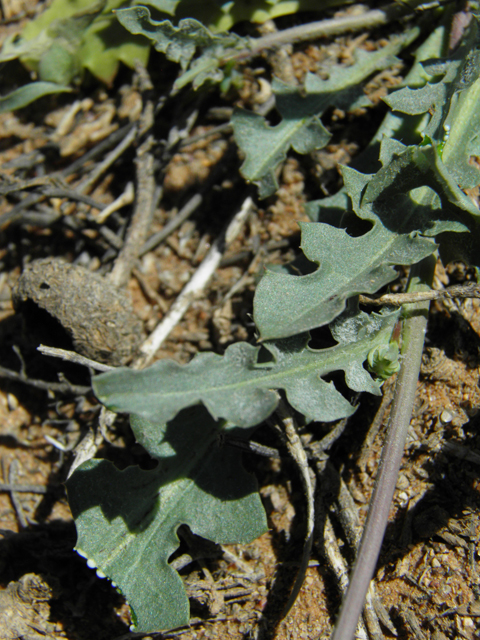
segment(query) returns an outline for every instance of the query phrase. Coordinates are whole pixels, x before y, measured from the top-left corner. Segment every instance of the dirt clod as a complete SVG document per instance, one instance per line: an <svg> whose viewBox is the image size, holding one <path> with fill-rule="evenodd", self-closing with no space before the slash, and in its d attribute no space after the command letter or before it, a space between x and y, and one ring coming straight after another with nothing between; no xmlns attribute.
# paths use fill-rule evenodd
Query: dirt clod
<svg viewBox="0 0 480 640"><path fill-rule="evenodd" d="M80 354L98 361L113 365L126 364L134 355L140 343L142 335L142 323L134 313L126 294L115 287L104 278L82 267L73 265L56 258L47 258L32 262L24 270L13 291L13 302L18 311L22 311L22 305L28 302L43 310L60 323L72 339L74 349Z"/></svg>
<svg viewBox="0 0 480 640"><path fill-rule="evenodd" d="M10 582L6 588L0 592L0 637L4 640L35 640L39 639L46 640L51 637L48 632L54 629L54 625L48 621L50 610L48 602L53 596L52 589L41 576L32 573L24 575L19 581Z"/></svg>

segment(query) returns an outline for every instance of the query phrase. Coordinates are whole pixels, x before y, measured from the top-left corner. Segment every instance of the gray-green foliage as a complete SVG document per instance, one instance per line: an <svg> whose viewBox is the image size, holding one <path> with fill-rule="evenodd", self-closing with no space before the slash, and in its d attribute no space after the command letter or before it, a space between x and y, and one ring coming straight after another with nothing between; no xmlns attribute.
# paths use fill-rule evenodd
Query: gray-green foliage
<svg viewBox="0 0 480 640"><path fill-rule="evenodd" d="M212 33L226 32L237 22L247 20L259 23L281 15L291 14L303 9L317 11L342 2L342 0L246 0L234 0L227 2L187 0L123 0L51 0L46 10L27 22L21 33L6 37L0 53L0 60L5 61L18 58L29 70L37 73L40 81L56 82L60 84L77 83L82 79L84 69L88 69L95 77L108 84L112 83L121 62L132 68L138 63L147 65L151 43L143 37L128 33L117 20L115 10L142 4L146 4L167 15L198 20ZM202 58L201 64L209 68L206 77L215 78L214 69L219 60L210 60L208 54ZM201 69L192 70L189 77L200 84ZM170 22L172 39L176 39L174 27ZM189 74L185 74L181 82L188 82ZM221 71L216 71L216 77L220 79ZM14 98L11 108L17 108ZM152 29L147 29L147 38ZM41 88L35 88L38 94ZM29 88L29 95L34 95Z"/></svg>
<svg viewBox="0 0 480 640"><path fill-rule="evenodd" d="M292 87L277 79L273 79L272 88L277 108L283 119L277 126L269 126L264 117L243 109L236 109L232 117L232 121L236 142L245 155L245 161L241 169L242 175L249 181L258 185L260 197L266 197L273 194L278 187L276 172L291 147L302 155L325 146L331 138L320 119L324 112L332 106L347 110L369 105L369 101L364 95L361 83L376 71L387 68L399 61L395 55L418 34L418 30L414 29L402 36L395 38L386 47L374 52L356 51L354 64L348 67L332 67L328 79L324 80L313 74L308 73L303 88Z"/></svg>
<svg viewBox="0 0 480 640"><path fill-rule="evenodd" d="M136 438L153 457L162 461L156 469L148 472L133 468L120 472L109 462L92 461L80 468L68 483L69 498L79 534L77 549L114 582L127 598L135 614L136 628L142 631L171 628L188 622L188 607L181 581L166 561L178 546L176 528L187 523L194 532L217 542L245 542L258 536L265 529L265 516L260 514L261 507L251 479L241 468L239 455L220 445L219 436L235 430L243 438L273 412L278 402L277 389L284 389L291 405L304 414L306 420L335 420L352 414L355 410L334 385L323 380L322 376L341 369L351 390L380 394L380 385L363 366L372 351L381 351L388 343L399 311L368 315L352 306L330 327L337 345L321 351L308 348L309 336L305 334L266 344L270 358L259 358L260 348L244 343L233 344L222 357L212 353L199 354L186 366L165 359L142 371L120 368L94 378L93 385L98 398L112 410L132 413L132 427Z"/></svg>
<svg viewBox="0 0 480 640"><path fill-rule="evenodd" d="M432 114L423 132L425 139L439 146L441 151L442 159L453 179L463 188L470 188L478 185L479 168L478 161L472 161L480 156L480 112L478 108L480 93L480 35L476 20L474 20L468 36L460 48L448 59L431 59L423 63L425 71L433 80L421 88L413 89L407 87L388 96L385 100L393 110L412 115L427 113Z"/></svg>
<svg viewBox="0 0 480 640"><path fill-rule="evenodd" d="M129 602L135 627L145 633L189 624L189 604L181 578L168 561L179 545L177 530L180 525L187 524L194 533L218 543L247 543L267 530L266 519L254 478L242 468L240 450L220 446L220 436L226 436L234 429L214 421L206 411L185 411L168 425L132 416L131 423L135 437L158 462L157 468L147 471L134 466L121 471L107 460L93 460L82 464L67 483L68 498L78 533L76 550L103 574L113 581Z"/></svg>
<svg viewBox="0 0 480 640"><path fill-rule="evenodd" d="M68 84L80 77L82 69L78 58L77 53L83 41L85 31L105 7L106 0L98 0L86 9L66 18L54 20L49 26L30 40L13 36L6 39L0 52L0 62L6 62L19 58L38 73L39 81L24 85L0 98L0 112L13 111L24 107L36 100L47 95L72 91Z"/></svg>
<svg viewBox="0 0 480 640"><path fill-rule="evenodd" d="M43 30L31 39L12 37L5 42L0 53L0 61L6 61L19 58L38 72L41 81L63 84L67 84L78 78L81 72L81 65L77 53L83 42L86 30L105 8L106 0L97 0L85 9L67 17L55 19Z"/></svg>
<svg viewBox="0 0 480 640"><path fill-rule="evenodd" d="M231 51L241 46L246 47L248 43L247 39L228 33L213 35L202 23L190 18L182 19L176 28L169 20L157 21L151 19L149 9L141 6L123 9L117 12L117 16L121 24L131 33L147 37L157 50L165 54L168 59L180 64L185 73L177 80L175 87L179 88L191 82L196 89L208 79L219 83L223 78L222 66L228 57L227 50ZM201 54L197 59L193 60L195 53L200 50Z"/></svg>
<svg viewBox="0 0 480 640"><path fill-rule="evenodd" d="M468 254L472 264L479 265L478 209L459 187L480 182L480 173L472 157L477 154L480 111L477 54L477 28L475 22L467 34L468 46L450 60L424 62L432 81L420 88L403 88L389 99L399 113L421 115L423 139L417 146L384 137L380 149L380 170L367 174L344 167L345 192L327 202L339 209L349 201L352 212L347 222L364 221L371 229L352 236L330 210L328 222L302 224L302 251L317 270L305 275L292 275L286 270L268 270L258 286L254 303L254 319L264 344L260 348L243 342L230 346L223 355L200 353L186 366L165 359L142 371L119 369L96 377L92 383L97 396L109 409L131 413L134 436L160 464L147 472L134 467L121 472L106 460L84 463L68 482L69 499L79 532L78 550L119 586L133 608L135 629L146 632L175 627L188 621L188 603L179 577L167 561L178 546L177 528L187 523L195 533L219 542L245 542L265 531L265 518L252 479L242 470L239 457L221 442L231 433L244 438L276 409L280 390L305 420L327 421L350 415L354 410L346 398L321 376L341 371L350 390L379 393L381 381L398 369L398 345L390 340L399 312L361 313L353 299L358 293L374 293L396 277L396 265L413 265L440 248L442 256ZM345 91L345 104L354 104L358 96L350 80L323 97L321 80L309 78L305 97L284 85L274 84L286 143L259 118L237 114L236 133L253 167L250 147L238 122L251 118L249 133L263 150L273 150L254 180L266 191L275 187L275 168L291 146L304 153L327 138L318 116L335 91ZM336 346L317 350L309 348L308 330L328 323ZM310 203L314 217L321 220L324 202ZM401 131L401 115L383 131ZM411 91L421 91L421 108L415 106ZM190 65L195 47L190 47L183 64ZM180 61L185 44L171 51ZM181 25L172 38L184 38ZM460 176L456 170L459 162L465 171Z"/></svg>
<svg viewBox="0 0 480 640"><path fill-rule="evenodd" d="M0 114L22 108L44 96L59 93L70 92L72 88L55 83L39 81L25 85L0 98Z"/></svg>
<svg viewBox="0 0 480 640"><path fill-rule="evenodd" d="M343 229L322 223L302 223L302 249L309 260L320 265L313 273L301 276L267 270L256 290L254 305L255 319L262 339L280 338L329 323L344 309L346 299L358 293L373 293L397 277L395 265L415 264L438 248L432 236L448 231L457 232L468 231L469 218L479 217L478 209L461 191L448 174L436 150L432 147L405 146L385 138L381 150L382 167L375 175L365 175L349 168L343 168L344 181L355 212L359 217L372 223L371 231L354 238Z"/></svg>
<svg viewBox="0 0 480 640"><path fill-rule="evenodd" d="M478 23L478 18L474 16L462 44L450 58L429 58L423 62L423 76L430 80L421 88L408 86L391 94L384 100L399 113L411 114L412 113L425 114L425 123L422 133L425 140L430 141L439 148L443 162L453 178L462 189L478 185L479 175L479 165L471 160L480 153L479 133L480 127L480 116L477 99L480 83L480 33ZM412 97L419 96L418 91L422 91L422 99L418 107L412 104Z"/></svg>
<svg viewBox="0 0 480 640"><path fill-rule="evenodd" d="M254 306L257 326L263 339L281 338L290 335L299 329L305 331L328 323L343 310L346 298L359 293L373 293L396 277L395 265L412 265L439 248L434 236L441 236L440 252L447 259L465 259L479 268L478 226L480 219L478 208L460 188L480 181L479 165L473 160L479 144L479 103L476 98L480 89L479 68L472 72L471 59L476 50L477 28L475 21L469 36L470 47L462 47L463 57L456 55L451 60L430 62L426 67L444 70L441 79L419 89L403 88L388 98L388 102L406 114L422 113L431 107L432 115L425 125L423 144L406 146L390 138L383 138L380 150L381 169L374 174L366 175L347 167L342 169L346 191L328 202L339 210L349 197L351 207L357 216L372 223L372 230L354 238L343 229L324 223L302 224L302 249L309 260L320 265L313 273L301 276L267 270L256 291ZM322 201L310 204L310 214L317 219L321 219ZM424 97L421 108L412 110L412 95L421 91ZM447 120L451 122L450 134L445 142L441 124ZM469 165L462 176L458 176L458 166ZM469 69L468 84L465 80L465 68Z"/></svg>
<svg viewBox="0 0 480 640"><path fill-rule="evenodd" d="M258 360L260 348L244 343L237 343L230 346L223 357L212 352L199 354L187 365L182 366L170 360L162 360L145 370L118 369L93 379L94 389L99 398L113 410L132 413L162 422L170 420L183 408L203 403L215 419L223 418L241 427L249 427L259 424L273 412L278 402L277 389L283 389L290 404L308 420L329 421L350 415L354 410L348 402L335 388L333 384L324 382L321 376L343 369L347 383L354 391L367 391L378 394L380 389L362 366L370 350L388 343L398 312L383 315L359 313L354 306L331 325L331 332L338 344L328 349L316 350L308 348L309 334L299 334L289 339L264 344L270 355L268 360Z"/></svg>

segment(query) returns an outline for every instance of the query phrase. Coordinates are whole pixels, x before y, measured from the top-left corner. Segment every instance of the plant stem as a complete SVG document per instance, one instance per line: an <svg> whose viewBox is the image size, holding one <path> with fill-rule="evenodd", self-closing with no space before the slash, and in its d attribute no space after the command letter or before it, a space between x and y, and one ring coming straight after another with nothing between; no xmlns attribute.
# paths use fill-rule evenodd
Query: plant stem
<svg viewBox="0 0 480 640"><path fill-rule="evenodd" d="M358 15L348 15L336 18L323 20L293 27L255 39L251 39L251 55L256 55L262 50L312 39L317 39L321 37L330 37L348 32L374 28L386 24L403 16L414 12L418 6L424 4L424 0L413 0L415 1L403 4L395 2L378 9L367 11Z"/></svg>
<svg viewBox="0 0 480 640"><path fill-rule="evenodd" d="M378 560L403 454L414 401L420 367L428 314L429 301L409 305L406 310L402 338L402 365L397 380L391 415L369 511L348 590L331 640L349 640L354 637L355 630L365 601L366 594ZM412 268L407 292L427 290L433 281L435 258L431 256Z"/></svg>

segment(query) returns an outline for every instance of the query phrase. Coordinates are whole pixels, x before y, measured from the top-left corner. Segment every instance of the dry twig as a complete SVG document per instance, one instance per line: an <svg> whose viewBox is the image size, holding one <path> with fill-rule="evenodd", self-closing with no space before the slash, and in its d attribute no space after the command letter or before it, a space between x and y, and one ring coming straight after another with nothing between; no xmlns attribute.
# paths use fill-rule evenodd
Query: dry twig
<svg viewBox="0 0 480 640"><path fill-rule="evenodd" d="M154 158L151 149L153 145L153 137L149 136L145 142L138 148L136 162L137 170L136 199L135 208L124 244L118 256L110 276L111 281L118 287L125 286L128 280L146 239L151 224L155 203L155 197Z"/></svg>
<svg viewBox="0 0 480 640"><path fill-rule="evenodd" d="M164 318L141 347L141 355L134 363L135 368L142 368L147 365L153 360L154 356L166 338L181 319L191 304L202 292L220 263L221 259L226 248L238 234L251 211L253 204L251 197L247 197L241 208L213 244L210 250L189 282L181 292Z"/></svg>
<svg viewBox="0 0 480 640"><path fill-rule="evenodd" d="M306 453L300 438L297 432L297 428L292 417L283 402L280 400L276 413L281 423L281 432L285 440L289 453L297 465L301 478L307 504L306 515L306 530L304 536L303 550L299 568L293 587L283 611L282 617L286 617L294 604L303 584L308 566L313 543L315 522L315 510L314 487Z"/></svg>
<svg viewBox="0 0 480 640"><path fill-rule="evenodd" d="M423 291L408 293L386 294L378 298L373 298L362 295L359 296L359 303L369 305L379 305L401 306L405 304L409 304L442 299L467 298L480 298L480 285L470 284L468 285L454 285L444 289L436 290Z"/></svg>
<svg viewBox="0 0 480 640"><path fill-rule="evenodd" d="M8 484L10 487L9 492L12 504L17 515L21 528L24 529L28 527L29 523L24 511L20 500L16 491L16 481L19 462L15 459L13 459L10 464L8 474ZM3 471L5 477L5 468ZM2 463L4 462L2 458Z"/></svg>
<svg viewBox="0 0 480 640"><path fill-rule="evenodd" d="M114 367L104 364L83 356L72 351L40 345L37 349L39 351L44 355L63 359L63 360L86 366L95 370L105 372L113 369Z"/></svg>
<svg viewBox="0 0 480 640"><path fill-rule="evenodd" d="M154 249L160 244L172 233L186 221L195 210L199 207L203 200L202 194L195 194L181 209L175 216L175 217L166 224L163 229L149 238L143 246L140 252L139 257L143 256L147 253Z"/></svg>
<svg viewBox="0 0 480 640"><path fill-rule="evenodd" d="M2 367L0 367L0 376L11 380L21 382L24 384L46 391L52 391L60 393L71 393L77 395L84 395L90 392L91 388L88 386L73 385L67 381L63 382L51 382L29 378L25 375Z"/></svg>

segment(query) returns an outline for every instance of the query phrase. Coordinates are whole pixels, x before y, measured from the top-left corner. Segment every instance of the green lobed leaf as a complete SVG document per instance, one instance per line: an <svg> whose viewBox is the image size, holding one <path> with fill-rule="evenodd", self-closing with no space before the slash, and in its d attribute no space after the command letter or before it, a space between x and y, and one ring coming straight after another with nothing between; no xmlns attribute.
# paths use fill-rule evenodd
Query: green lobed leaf
<svg viewBox="0 0 480 640"><path fill-rule="evenodd" d="M415 116L388 111L376 133L365 150L353 159L351 165L365 173L374 173L380 166L379 157L380 147L384 138L396 138L408 145L420 143L422 139L421 133L424 129L428 120L429 114L420 114ZM419 45L415 52L415 62L404 80L403 84L412 88L418 88L424 86L430 78L422 65L422 61L443 55L450 28L450 20L448 15L443 23L438 26L423 43ZM318 201L306 204L306 213L312 221L325 222L334 226L343 226L344 220L354 218L350 200L344 185L336 194Z"/></svg>
<svg viewBox="0 0 480 640"><path fill-rule="evenodd" d="M135 630L145 633L169 629L189 624L189 603L181 578L168 561L179 545L177 528L185 523L196 534L220 544L248 543L268 530L266 518L254 478L242 467L240 450L220 445L220 435L233 429L222 429L202 407L184 412L167 426L132 415L131 424L136 438L158 462L158 467L148 471L132 466L122 471L106 460L92 460L81 465L67 482L68 497L78 534L76 550L87 559L89 566L98 568L100 577L107 576L125 596L131 608Z"/></svg>
<svg viewBox="0 0 480 640"><path fill-rule="evenodd" d="M151 420L169 421L183 408L203 403L214 418L223 418L243 428L259 424L273 412L278 402L277 389L284 389L290 404L308 420L331 421L353 414L354 409L333 384L325 382L321 377L333 371L344 370L347 383L351 389L379 394L379 387L362 366L371 349L388 343L398 312L380 315L359 313L352 305L331 327L332 335L339 344L327 349L315 350L308 348L309 336L304 333L282 341L266 343L265 347L269 353L269 361L259 360L260 348L241 342L230 345L223 356L210 352L197 354L189 364L184 365L165 359L142 371L120 368L93 378L93 388L98 398L113 411L134 413Z"/></svg>
<svg viewBox="0 0 480 640"><path fill-rule="evenodd" d="M0 113L16 110L24 107L36 100L44 96L57 93L70 92L71 88L67 86L63 86L52 82L35 82L23 86L13 91L5 96L0 97Z"/></svg>
<svg viewBox="0 0 480 640"><path fill-rule="evenodd" d="M150 44L144 37L126 33L124 29L117 19L115 13L107 16L102 16L92 24L87 33L80 51L80 58L83 66L89 70L94 76L106 83L110 84L117 74L120 62L133 69L137 60L145 68L148 62L150 50Z"/></svg>
<svg viewBox="0 0 480 640"><path fill-rule="evenodd" d="M89 69L93 75L107 83L112 82L121 61L133 68L136 59L146 66L150 47L146 39L126 33L112 11L124 4L126 0L100 0L96 2L89 0L54 0L49 8L36 18L28 22L20 37L7 39L2 49L0 60L20 58L27 68L37 71L42 79L48 79L63 83L79 79L84 68Z"/></svg>
<svg viewBox="0 0 480 640"><path fill-rule="evenodd" d="M301 276L267 270L257 288L254 301L254 318L262 340L277 339L329 323L344 310L346 299L360 293L373 293L397 277L395 266L414 264L435 251L437 246L431 237L446 232L467 232L479 220L479 210L458 187L443 164L436 149L431 146L405 146L395 140L383 139L380 156L383 166L376 174L367 176L345 166L342 171L346 188L357 216L372 223L372 229L360 237L351 237L346 231L324 223L303 223L301 247L308 260L320 266L311 274Z"/></svg>
<svg viewBox="0 0 480 640"><path fill-rule="evenodd" d="M162 12L181 17L196 18L214 32L226 31L238 21L245 20L259 22L301 10L315 9L341 4L341 0L324 0L319 8L317 0L257 0L253 3L248 0L219 3L214 0L206 0L200 3L196 0L152 0L145 2L138 0L107 0L102 14L93 16L92 24L81 30L82 41L74 43L71 35L79 31L78 26L87 13L96 13L96 7L99 3L94 0L53 0L48 9L26 24L20 38L16 36L7 39L0 55L0 60L4 61L19 58L31 70L38 71L40 66L41 79L63 83L79 79L83 68L87 68L94 76L108 84L112 83L121 61L133 69L136 59L146 66L150 49L150 43L142 36L127 35L112 11L133 4L147 4ZM68 26L61 36L52 34L49 29L62 22ZM51 47L65 51L66 62L60 55L49 56L48 52ZM45 54L48 59L41 64L41 59ZM202 82L196 79L195 86L199 86Z"/></svg>
<svg viewBox="0 0 480 640"><path fill-rule="evenodd" d="M141 35L149 39L157 50L165 54L168 59L180 64L184 71L188 68L198 49L202 51L201 55L184 75L176 83L175 88L179 88L192 81L195 89L208 79L218 82L223 79L223 73L220 68L227 49L231 49L241 45L247 46L248 40L233 34L224 33L216 35L211 32L199 21L189 18L181 19L178 26L174 26L169 20L159 21L152 20L148 8L140 6L119 10L117 14L118 19L125 28L132 33Z"/></svg>
<svg viewBox="0 0 480 640"><path fill-rule="evenodd" d="M258 185L260 197L264 198L274 193L278 186L276 175L277 168L285 158L290 147L299 153L305 154L326 145L330 136L319 119L328 107L335 106L344 109L350 109L369 104L364 95L360 83L376 71L389 67L399 60L394 56L419 33L413 30L394 40L381 50L374 52L356 51L355 62L351 67L332 68L328 80L322 80L313 74L307 74L304 88L293 87L274 78L272 88L282 120L277 126L269 126L263 116L241 109L236 109L231 120L237 144L246 157L241 169L242 175L249 181Z"/></svg>
<svg viewBox="0 0 480 640"><path fill-rule="evenodd" d="M455 89L454 80L460 72L462 59L453 59L450 65L437 66L436 71L444 76L440 82L426 84L420 88L414 88L406 87L387 96L384 100L394 111L399 111L411 115L420 115L430 111L431 117L425 129L424 134L434 141L439 142L443 139L443 125L448 112L449 102Z"/></svg>
<svg viewBox="0 0 480 640"><path fill-rule="evenodd" d="M445 165L457 183L463 188L472 188L480 183L480 172L478 163L475 159L480 156L480 110L479 106L480 90L480 32L478 26L478 19L474 17L471 23L468 35L459 49L449 59L431 59L423 63L425 70L431 77L430 82L417 89L407 87L393 93L384 99L392 109L408 114L430 114L428 122L425 126L423 134L425 138L438 144Z"/></svg>
<svg viewBox="0 0 480 640"><path fill-rule="evenodd" d="M50 17L43 18L44 28L41 27L41 21L31 23L30 29L27 25L20 40L10 42L3 48L1 57L18 57L28 68L38 71L40 80L67 84L80 78L82 65L79 52L88 28L106 7L106 0L98 0L73 12L71 6L66 5L62 15L61 6L51 8Z"/></svg>
<svg viewBox="0 0 480 640"><path fill-rule="evenodd" d="M117 11L117 18L126 29L135 34L141 34L150 39L157 50L165 54L168 59L181 64L182 69L186 69L194 55L198 47L203 49L213 47L232 47L242 39L234 34L225 34L217 35L213 34L201 23L193 19L184 19L180 21L178 27L174 26L169 20L159 21L152 20L148 8L140 6Z"/></svg>

